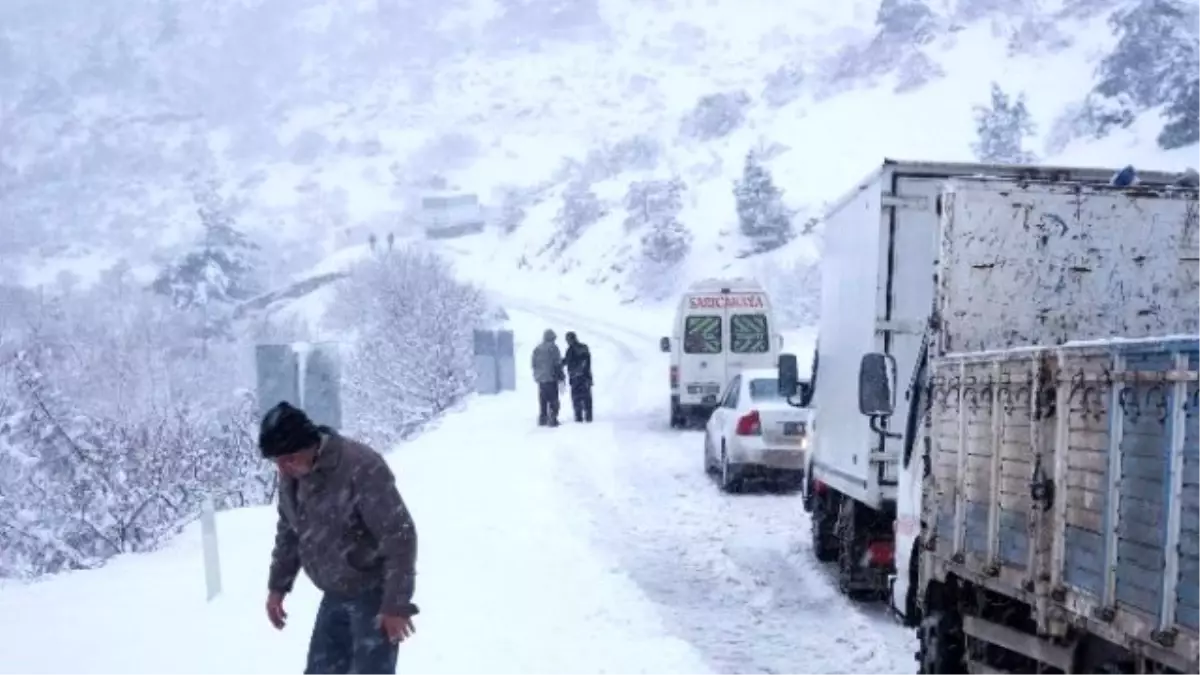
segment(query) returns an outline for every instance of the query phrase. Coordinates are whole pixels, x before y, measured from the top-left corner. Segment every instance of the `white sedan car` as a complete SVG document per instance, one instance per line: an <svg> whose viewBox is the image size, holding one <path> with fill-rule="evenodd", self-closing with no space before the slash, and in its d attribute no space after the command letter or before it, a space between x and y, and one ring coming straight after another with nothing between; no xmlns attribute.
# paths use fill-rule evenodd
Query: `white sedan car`
<svg viewBox="0 0 1200 675"><path fill-rule="evenodd" d="M775 369L747 369L732 377L718 400L718 405L706 424L704 447L704 465L708 474L717 474L721 490L728 492L738 491L745 478L757 475L769 475L786 479L793 485L802 485L811 416L811 409L792 407L779 393L777 375Z"/></svg>

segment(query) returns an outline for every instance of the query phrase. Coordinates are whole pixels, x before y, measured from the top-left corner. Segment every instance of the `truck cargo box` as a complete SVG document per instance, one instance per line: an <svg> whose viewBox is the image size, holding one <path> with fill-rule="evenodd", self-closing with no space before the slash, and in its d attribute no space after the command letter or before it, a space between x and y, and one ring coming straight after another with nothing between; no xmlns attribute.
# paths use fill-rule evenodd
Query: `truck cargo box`
<svg viewBox="0 0 1200 675"><path fill-rule="evenodd" d="M1030 345L1049 346L1073 340L1118 336L1129 338L1200 332L1200 269L1197 264L1197 192L1193 189L1149 188L1120 189L1102 185L961 177L947 182L941 205L938 317L939 353L979 351Z"/></svg>
<svg viewBox="0 0 1200 675"><path fill-rule="evenodd" d="M934 346L927 396L930 477L924 491L922 519L928 528L921 581L956 576L1030 606L1039 635L1056 637L1061 649L1039 648L1040 660L1075 673L1071 642L1081 629L1186 673L1197 669L1198 490L1197 367L1200 362L1198 258L1196 190L1131 188L986 179L952 180L943 196ZM1022 636L988 623L992 643L1018 645ZM968 635L983 630L980 617L967 616L962 627Z"/></svg>

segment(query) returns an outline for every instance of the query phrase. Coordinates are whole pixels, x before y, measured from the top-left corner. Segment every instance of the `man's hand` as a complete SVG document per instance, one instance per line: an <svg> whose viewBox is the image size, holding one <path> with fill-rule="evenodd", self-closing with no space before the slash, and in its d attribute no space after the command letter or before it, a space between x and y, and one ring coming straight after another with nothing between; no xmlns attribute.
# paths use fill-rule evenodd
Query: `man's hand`
<svg viewBox="0 0 1200 675"><path fill-rule="evenodd" d="M266 603L266 611L270 622L277 630L282 630L286 624L287 614L283 607L284 593L274 592L269 593Z"/></svg>
<svg viewBox="0 0 1200 675"><path fill-rule="evenodd" d="M394 615L380 615L379 620L380 626L392 644L397 644L405 640L415 633L415 628L410 617Z"/></svg>

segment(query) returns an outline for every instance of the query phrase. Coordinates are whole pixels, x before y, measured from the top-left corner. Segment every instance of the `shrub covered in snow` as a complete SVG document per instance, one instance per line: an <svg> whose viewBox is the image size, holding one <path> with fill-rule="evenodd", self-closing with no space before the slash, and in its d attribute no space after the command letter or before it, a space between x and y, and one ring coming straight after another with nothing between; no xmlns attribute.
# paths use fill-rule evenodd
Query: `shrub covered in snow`
<svg viewBox="0 0 1200 675"><path fill-rule="evenodd" d="M879 28L880 35L898 43L917 45L926 44L933 39L936 26L936 18L933 12L923 0L882 0L876 15L876 24Z"/></svg>
<svg viewBox="0 0 1200 675"><path fill-rule="evenodd" d="M649 225L654 225L664 221L675 220L682 208L682 194L686 187L681 178L675 177L668 180L655 180L635 181L629 185L624 202L627 215L624 221L625 228L630 231Z"/></svg>
<svg viewBox="0 0 1200 675"><path fill-rule="evenodd" d="M782 65L765 78L764 87L762 95L764 101L771 107L781 107L799 98L803 90L805 75L803 68L798 64L789 62Z"/></svg>
<svg viewBox="0 0 1200 675"><path fill-rule="evenodd" d="M252 394L242 387L248 377L236 367L244 344L195 338L201 318L134 284L124 270L117 270L87 292L63 290L39 295L18 292L7 294L2 314L14 320L0 324L0 577L30 577L57 571L93 567L120 553L151 550L197 515L203 501L211 497L219 508L265 503L274 496L275 473L256 451L257 415Z"/></svg>
<svg viewBox="0 0 1200 675"><path fill-rule="evenodd" d="M638 134L611 144L606 144L590 151L582 164L577 166L577 179L586 182L599 182L618 175L626 171L651 170L658 164L663 150L658 141L650 135Z"/></svg>
<svg viewBox="0 0 1200 675"><path fill-rule="evenodd" d="M681 120L680 132L683 136L703 141L725 137L743 125L746 110L752 101L745 91L739 90L729 92L714 93L700 98L693 109Z"/></svg>
<svg viewBox="0 0 1200 675"><path fill-rule="evenodd" d="M487 305L481 291L458 281L447 263L435 254L416 247L398 248L359 263L339 286L329 316L332 323L355 335L355 344L344 360L344 394L348 428L382 448L411 435L432 419L452 406L473 390L473 329L486 320Z"/></svg>
<svg viewBox="0 0 1200 675"><path fill-rule="evenodd" d="M555 255L560 254L580 237L586 229L607 215L608 211L587 182L576 180L567 184L563 192L561 206L553 219L558 229L543 251L548 251Z"/></svg>

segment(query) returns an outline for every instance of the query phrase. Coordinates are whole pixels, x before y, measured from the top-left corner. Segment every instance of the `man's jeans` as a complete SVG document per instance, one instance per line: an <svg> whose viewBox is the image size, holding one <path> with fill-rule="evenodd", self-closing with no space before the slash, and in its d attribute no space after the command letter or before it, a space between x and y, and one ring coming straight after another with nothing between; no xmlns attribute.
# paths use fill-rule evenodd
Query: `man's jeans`
<svg viewBox="0 0 1200 675"><path fill-rule="evenodd" d="M342 674L357 673L394 675L396 668L398 646L390 643L379 624L378 617L383 593L377 590L357 597L340 597L326 592L321 601L311 637L305 674Z"/></svg>

